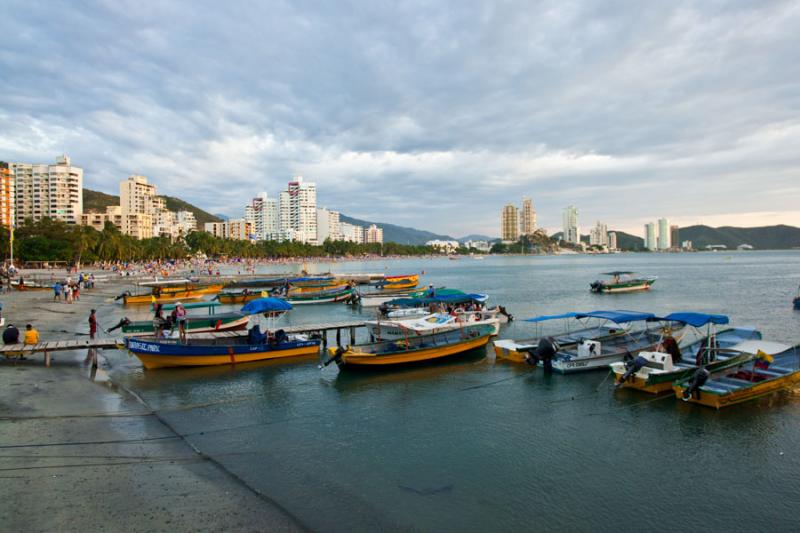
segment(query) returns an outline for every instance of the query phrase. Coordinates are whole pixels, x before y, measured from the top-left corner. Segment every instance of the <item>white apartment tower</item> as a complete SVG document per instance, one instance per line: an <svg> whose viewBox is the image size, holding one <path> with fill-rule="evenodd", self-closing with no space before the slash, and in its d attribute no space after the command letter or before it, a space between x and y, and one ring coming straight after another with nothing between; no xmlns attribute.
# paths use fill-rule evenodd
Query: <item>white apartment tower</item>
<svg viewBox="0 0 800 533"><path fill-rule="evenodd" d="M574 206L571 205L563 210L562 220L563 224L563 241L575 244L580 244L580 233L578 213L578 209Z"/></svg>
<svg viewBox="0 0 800 533"><path fill-rule="evenodd" d="M599 246L609 246L608 229L606 224L599 221L597 221L595 226L590 232L590 245Z"/></svg>
<svg viewBox="0 0 800 533"><path fill-rule="evenodd" d="M253 233L257 240L278 240L280 233L280 226L278 205L276 199L270 199L266 192L262 192L251 201L245 208L245 220L251 224Z"/></svg>
<svg viewBox="0 0 800 533"><path fill-rule="evenodd" d="M364 239L367 244L373 243L377 243L379 244L383 243L383 229L378 227L374 224L372 224L364 230Z"/></svg>
<svg viewBox="0 0 800 533"><path fill-rule="evenodd" d="M286 234L293 240L305 243L316 244L318 239L317 230L316 185L311 182L305 182L303 177L297 176L294 181L288 182L287 189L280 193L280 226L281 232Z"/></svg>
<svg viewBox="0 0 800 533"><path fill-rule="evenodd" d="M332 211L325 208L317 208L317 238L318 244L322 244L327 240L335 241L342 240L340 225L340 213L336 211Z"/></svg>
<svg viewBox="0 0 800 533"><path fill-rule="evenodd" d="M669 250L671 247L671 241L670 226L668 218L662 218L658 220L658 250Z"/></svg>
<svg viewBox="0 0 800 533"><path fill-rule="evenodd" d="M16 226L21 226L25 219L31 218L36 222L46 217L71 224L80 224L83 211L82 188L83 168L72 166L69 156L63 155L56 159L55 164L10 163L9 168L14 184Z"/></svg>
<svg viewBox="0 0 800 533"><path fill-rule="evenodd" d="M155 185L149 184L146 177L138 175L132 175L120 184L120 203L122 218L122 232L137 239L149 238L153 236L153 227L158 221L153 219L157 207L163 207L163 200L157 197Z"/></svg>
<svg viewBox="0 0 800 533"><path fill-rule="evenodd" d="M647 250L653 251L657 249L656 235L655 224L651 222L644 225L644 245Z"/></svg>

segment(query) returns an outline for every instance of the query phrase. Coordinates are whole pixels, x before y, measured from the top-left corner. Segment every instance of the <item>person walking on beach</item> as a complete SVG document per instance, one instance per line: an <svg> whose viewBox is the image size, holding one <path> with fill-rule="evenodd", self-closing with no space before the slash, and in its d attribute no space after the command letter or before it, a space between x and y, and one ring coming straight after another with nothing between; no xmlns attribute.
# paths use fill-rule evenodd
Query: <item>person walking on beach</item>
<svg viewBox="0 0 800 533"><path fill-rule="evenodd" d="M38 344L40 339L39 332L30 324L26 324L26 330L24 338L24 344L31 345Z"/></svg>
<svg viewBox="0 0 800 533"><path fill-rule="evenodd" d="M96 311L95 309L91 309L90 315L88 320L89 324L89 333L90 339L94 339L96 335L97 331L97 326Z"/></svg>
<svg viewBox="0 0 800 533"><path fill-rule="evenodd" d="M76 302L80 300L79 295L80 291L80 287L78 283L73 286L73 298Z"/></svg>
<svg viewBox="0 0 800 533"><path fill-rule="evenodd" d="M62 287L60 282L56 281L53 286L54 294L54 301L59 301L61 297Z"/></svg>
<svg viewBox="0 0 800 533"><path fill-rule="evenodd" d="M72 286L68 283L65 287L65 299L68 304L72 304L73 302Z"/></svg>

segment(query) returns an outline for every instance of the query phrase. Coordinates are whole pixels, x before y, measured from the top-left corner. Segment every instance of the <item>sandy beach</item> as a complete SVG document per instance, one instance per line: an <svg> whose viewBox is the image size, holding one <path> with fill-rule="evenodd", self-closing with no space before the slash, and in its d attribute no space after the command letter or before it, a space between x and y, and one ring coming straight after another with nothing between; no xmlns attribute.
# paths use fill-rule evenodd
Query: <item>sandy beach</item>
<svg viewBox="0 0 800 533"><path fill-rule="evenodd" d="M23 361L0 359L0 521L5 531L145 531L190 530L288 531L303 530L304 526L269 499L183 440L136 395L112 383L105 374L102 354L95 372L85 351L54 353L51 368L45 367L43 355L35 355ZM100 317L110 298L124 290L126 279L99 283L96 289L81 291L81 300L71 305L52 301L52 291L11 292L1 295L4 318L21 329L30 322L38 328L42 340L75 339L88 330L89 309L96 308Z"/></svg>

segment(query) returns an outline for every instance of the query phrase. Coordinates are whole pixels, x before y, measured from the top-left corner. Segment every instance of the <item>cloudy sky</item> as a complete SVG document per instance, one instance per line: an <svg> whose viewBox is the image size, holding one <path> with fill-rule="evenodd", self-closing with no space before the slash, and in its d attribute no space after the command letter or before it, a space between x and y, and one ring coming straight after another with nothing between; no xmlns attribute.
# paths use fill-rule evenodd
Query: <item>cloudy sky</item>
<svg viewBox="0 0 800 533"><path fill-rule="evenodd" d="M210 211L239 215L247 199L262 189L275 195L294 174L317 182L319 203L359 218L408 225L457 236L475 232L499 235L499 211L504 204L532 196L542 226L558 229L563 206L578 205L584 228L601 219L613 227L641 233L641 223L664 215L679 224L752 225L800 222L800 1L599 2L535 1L470 2L334 1L59 1L5 0L0 61L0 161L48 162L64 152L85 169L85 187L116 193L119 181L134 172L148 176L162 193L179 196Z"/></svg>

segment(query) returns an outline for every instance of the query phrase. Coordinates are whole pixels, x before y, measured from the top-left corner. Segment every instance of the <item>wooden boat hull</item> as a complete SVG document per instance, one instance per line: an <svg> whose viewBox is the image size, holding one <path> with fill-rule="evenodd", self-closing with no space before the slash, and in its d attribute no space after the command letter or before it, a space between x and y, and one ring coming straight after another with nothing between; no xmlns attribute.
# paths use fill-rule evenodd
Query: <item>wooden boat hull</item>
<svg viewBox="0 0 800 533"><path fill-rule="evenodd" d="M334 303L347 300L352 295L352 290L348 290L332 295L309 297L304 298L302 297L292 297L286 298L286 301L293 305L319 304L328 303Z"/></svg>
<svg viewBox="0 0 800 533"><path fill-rule="evenodd" d="M123 299L125 305L134 304L149 304L155 300L156 303L171 303L186 300L194 300L201 299L206 295L218 294L223 289L223 284L218 285L213 285L191 289L185 289L166 292L164 290L158 297L151 294L143 295L125 295Z"/></svg>
<svg viewBox="0 0 800 533"><path fill-rule="evenodd" d="M146 369L152 369L170 367L199 366L205 366L246 363L270 359L307 356L318 356L320 340L297 341L290 341L276 346L239 344L231 345L209 345L197 346L163 342L138 338L126 338L126 348L138 358Z"/></svg>
<svg viewBox="0 0 800 533"><path fill-rule="evenodd" d="M264 297L259 293L242 294L240 293L219 293L216 297L216 299L219 303L227 305L234 304L243 304L256 299Z"/></svg>
<svg viewBox="0 0 800 533"><path fill-rule="evenodd" d="M723 394L703 390L699 395L695 394L687 401L718 409L766 396L790 387L800 382L800 372L795 372L783 377L755 384L753 386ZM684 382L673 384L673 389L677 398L682 399L683 393L685 389Z"/></svg>
<svg viewBox="0 0 800 533"><path fill-rule="evenodd" d="M216 316L215 315L200 317L188 317L186 327L187 333L202 333L220 331L233 331L245 329L248 323L248 317L243 315L237 317L229 316ZM149 335L154 333L152 321L137 321L122 327L122 334L128 336L145 335Z"/></svg>
<svg viewBox="0 0 800 533"><path fill-rule="evenodd" d="M11 284L17 291L25 292L26 291L43 291L52 290L51 287L35 285L27 285Z"/></svg>
<svg viewBox="0 0 800 533"><path fill-rule="evenodd" d="M348 282L336 282L328 285L320 286L306 286L292 287L288 292L289 296L308 294L311 295L320 295L345 290L348 286Z"/></svg>
<svg viewBox="0 0 800 533"><path fill-rule="evenodd" d="M468 338L459 342L441 346L436 346L405 351L382 354L359 353L350 349L341 356L340 368L352 367L372 367L391 366L435 360L463 353L478 348L483 347L489 342L490 334L484 334L473 338ZM332 348L328 351L332 355L336 353L336 348Z"/></svg>
<svg viewBox="0 0 800 533"><path fill-rule="evenodd" d="M632 280L628 282L612 283L603 283L595 288L595 287L592 288L592 292L601 293L622 293L649 290L655 281L654 279L646 279L642 280Z"/></svg>

